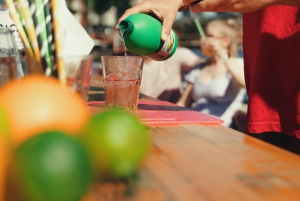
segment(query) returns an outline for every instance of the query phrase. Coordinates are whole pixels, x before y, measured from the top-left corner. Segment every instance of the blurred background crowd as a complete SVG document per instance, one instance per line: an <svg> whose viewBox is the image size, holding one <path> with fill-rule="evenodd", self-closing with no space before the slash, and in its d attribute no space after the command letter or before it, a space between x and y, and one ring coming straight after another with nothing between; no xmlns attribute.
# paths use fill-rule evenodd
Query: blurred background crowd
<svg viewBox="0 0 300 201"><path fill-rule="evenodd" d="M185 49L178 53L166 62L145 61L143 76L141 87L141 92L155 98L176 103L189 83L186 79L186 75L200 62L205 62L207 56L202 54L200 43L200 35L194 20L198 19L205 30L208 23L216 19L225 19L223 20L233 19L236 23L237 36L236 39L238 57L242 59L243 55L242 45L243 43L242 20L242 14L230 12L213 12L193 13L189 11L179 12L173 25L173 29L177 34L180 47ZM104 1L92 0L66 0L70 10L86 30L94 41L95 45L91 53L95 61L93 71L96 72L101 71L100 55L124 55L124 50L120 40L119 35L115 28L117 21L122 14L129 8L140 2L142 0L108 0ZM244 96L240 98L241 105L233 113L230 117L231 121L225 125L244 132L247 107L247 96L244 91ZM197 59L193 54L199 57Z"/></svg>
<svg viewBox="0 0 300 201"><path fill-rule="evenodd" d="M97 55L110 54L117 54L121 53L117 49L113 50L114 41L114 37L116 33L115 28L118 19L124 12L127 9L141 1L142 0L124 0L120 1L116 0L108 0L104 1L92 0L67 0L69 8L77 19L87 31L94 40L95 46L92 53L99 59ZM196 14L189 11L182 12L179 12L174 24L173 28L177 33L180 42L180 46L186 47L192 50L197 54L201 55L201 52L199 48L199 33L194 22L195 17L199 19L203 27L205 27L207 23L213 19L218 18L226 19L233 18L237 20L239 32L239 53L242 57L242 14L225 12L221 13L210 12L198 13Z"/></svg>

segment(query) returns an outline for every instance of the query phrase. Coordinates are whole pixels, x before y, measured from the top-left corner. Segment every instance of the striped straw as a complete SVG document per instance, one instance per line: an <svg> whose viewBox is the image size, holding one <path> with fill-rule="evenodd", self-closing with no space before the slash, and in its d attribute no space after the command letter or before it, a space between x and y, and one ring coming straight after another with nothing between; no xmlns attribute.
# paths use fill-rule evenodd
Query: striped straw
<svg viewBox="0 0 300 201"><path fill-rule="evenodd" d="M41 30L42 38L43 45L41 50L44 54L45 52L45 57L47 62L46 75L50 75L53 69L53 55L50 49L50 45L48 42L48 38L45 14L44 9L44 3L40 0L35 0L37 10L36 15L37 20L38 18L38 26L35 28Z"/></svg>
<svg viewBox="0 0 300 201"><path fill-rule="evenodd" d="M195 18L194 20L196 25L201 37L204 39L206 39L206 37L202 27L200 23L199 19Z"/></svg>
<svg viewBox="0 0 300 201"><path fill-rule="evenodd" d="M53 58L53 62L55 62L56 58L55 57L55 46L54 42L52 22L51 9L50 1L48 0L44 0L44 11L45 15L46 27L48 39L48 44L50 47L51 54Z"/></svg>
<svg viewBox="0 0 300 201"><path fill-rule="evenodd" d="M59 79L64 86L66 86L66 77L65 68L61 54L62 46L61 37L62 39L62 33L60 28L59 15L60 0L51 0L52 13L53 21L53 26L55 43L56 51L56 58L57 58L56 62L58 70L58 75Z"/></svg>
<svg viewBox="0 0 300 201"><path fill-rule="evenodd" d="M43 68L46 75L50 75L51 74L52 64L52 59L50 54L50 50L48 47L47 35L46 28L44 12L43 4L42 1L38 0L28 0L30 8L30 12L32 17L35 28L35 31L37 36L39 49Z"/></svg>
<svg viewBox="0 0 300 201"><path fill-rule="evenodd" d="M28 54L28 56L34 58L34 55L27 37L25 30L24 30L21 22L17 11L14 5L14 4L13 0L5 0L7 5L9 9L9 11L17 29Z"/></svg>
<svg viewBox="0 0 300 201"><path fill-rule="evenodd" d="M31 16L32 16L34 24L35 28L37 26L37 19L33 17L34 16L36 12L36 8L34 3L33 0L28 0L29 5L30 9ZM43 69L45 72L45 66L47 65L46 61L47 60L42 57L41 60ZM26 24L25 19L21 11L20 13L23 25L25 28L23 29L26 29ZM42 41L41 43L41 38L39 37L39 33L37 33L36 28L35 30L37 35L39 48L41 47Z"/></svg>
<svg viewBox="0 0 300 201"><path fill-rule="evenodd" d="M13 0L5 0L12 18L20 36L25 47L26 53L26 57L29 62L28 64L27 62L27 67L30 68L31 71L39 73L43 71L42 70L40 64L41 63L36 62L32 48L28 39L26 31L22 25L21 20L20 22L20 17L15 7Z"/></svg>
<svg viewBox="0 0 300 201"><path fill-rule="evenodd" d="M28 2L27 2L24 0L18 0L19 5L22 13L24 17L28 33L30 43L33 50L34 55L37 62L40 63L41 63L41 59L40 52L38 47L37 36L35 32L35 30L33 22L29 9Z"/></svg>

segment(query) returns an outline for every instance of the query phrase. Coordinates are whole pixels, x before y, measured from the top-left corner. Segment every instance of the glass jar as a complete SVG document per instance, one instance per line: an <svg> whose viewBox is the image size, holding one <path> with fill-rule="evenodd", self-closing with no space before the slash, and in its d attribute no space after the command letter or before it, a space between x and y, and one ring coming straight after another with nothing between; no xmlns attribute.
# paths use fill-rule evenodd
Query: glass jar
<svg viewBox="0 0 300 201"><path fill-rule="evenodd" d="M13 32L8 28L6 27L0 27L0 87L7 83L9 81L13 79L19 79L24 76L24 72L23 72L18 49L15 41L13 36Z"/></svg>

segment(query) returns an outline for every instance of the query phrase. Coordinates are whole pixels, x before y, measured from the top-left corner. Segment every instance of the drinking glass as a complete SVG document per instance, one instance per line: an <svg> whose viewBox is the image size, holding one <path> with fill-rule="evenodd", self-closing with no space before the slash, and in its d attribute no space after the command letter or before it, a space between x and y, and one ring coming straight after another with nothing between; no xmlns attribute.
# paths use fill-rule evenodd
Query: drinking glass
<svg viewBox="0 0 300 201"><path fill-rule="evenodd" d="M13 38L13 33L9 28L5 27L0 27L0 87L2 86L11 80L16 78L20 78L24 76L24 72L23 72L19 54L14 37Z"/></svg>
<svg viewBox="0 0 300 201"><path fill-rule="evenodd" d="M137 109L141 81L142 77L142 71L143 67L144 57L140 56L101 56L101 61L105 92L106 106L109 108Z"/></svg>
<svg viewBox="0 0 300 201"><path fill-rule="evenodd" d="M207 38L203 39L202 37L200 41L201 52L203 56L207 56L208 57L212 56L214 49L213 51L213 46L212 46Z"/></svg>
<svg viewBox="0 0 300 201"><path fill-rule="evenodd" d="M91 68L94 60L92 56L91 55L85 56L66 55L62 57L63 59L65 70L66 79L68 88L72 91L78 93L86 102L88 99L88 94L90 82Z"/></svg>

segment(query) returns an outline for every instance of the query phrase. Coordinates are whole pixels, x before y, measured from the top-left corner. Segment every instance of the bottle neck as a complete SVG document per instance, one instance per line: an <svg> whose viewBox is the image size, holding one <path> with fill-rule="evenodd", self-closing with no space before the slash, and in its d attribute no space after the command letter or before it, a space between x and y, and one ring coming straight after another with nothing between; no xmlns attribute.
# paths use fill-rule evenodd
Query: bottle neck
<svg viewBox="0 0 300 201"><path fill-rule="evenodd" d="M124 33L128 33L132 32L132 31L134 27L133 23L130 21L126 20L122 20L119 24L119 30Z"/></svg>

